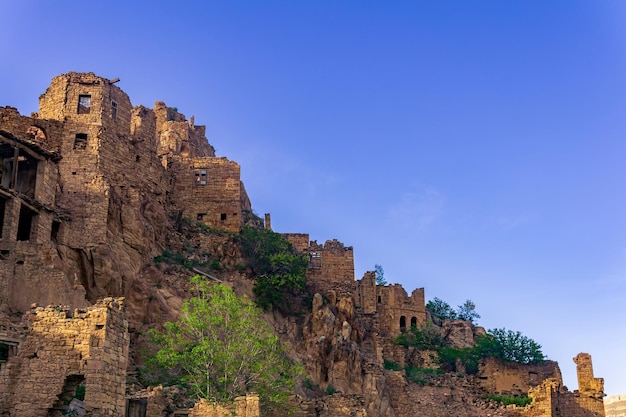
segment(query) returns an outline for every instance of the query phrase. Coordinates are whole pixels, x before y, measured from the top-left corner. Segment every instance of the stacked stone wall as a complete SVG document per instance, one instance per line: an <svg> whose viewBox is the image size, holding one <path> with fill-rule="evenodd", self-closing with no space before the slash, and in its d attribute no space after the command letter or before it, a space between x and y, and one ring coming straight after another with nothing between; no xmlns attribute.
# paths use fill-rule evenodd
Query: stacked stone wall
<svg viewBox="0 0 626 417"><path fill-rule="evenodd" d="M494 358L488 358L479 365L478 380L480 386L488 392L506 395L519 395L526 394L531 388L541 384L545 379L551 379L562 385L562 380L561 373L557 363L553 361L546 361L540 364L528 365L524 365L513 362L504 362Z"/></svg>
<svg viewBox="0 0 626 417"><path fill-rule="evenodd" d="M238 164L223 158L204 157L200 158L187 158L174 156L168 168L174 179L173 189L170 200L171 206L176 210L183 211L183 216L195 223L202 223L209 227L238 233L243 223L243 216L241 204L241 192L240 169Z"/></svg>
<svg viewBox="0 0 626 417"><path fill-rule="evenodd" d="M209 403L204 400L199 401L189 412L188 417L260 417L260 412L259 399L258 395L250 394L243 397L235 398L232 403Z"/></svg>
<svg viewBox="0 0 626 417"><path fill-rule="evenodd" d="M67 400L71 399L78 385L85 386L84 407L87 414L94 417L109 416L123 416L125 411L125 387L129 340L127 323L124 312L123 300L109 298L83 310L75 310L72 314L60 307L36 308L28 317L31 323L29 330L18 348L18 352L0 371L0 392L4 393L0 405L0 412L22 417L61 416L67 409Z"/></svg>
<svg viewBox="0 0 626 417"><path fill-rule="evenodd" d="M344 246L342 243L336 240L328 240L322 245L313 240L309 245L309 253L311 257L311 264L307 272L307 281L313 287L315 291L326 292L333 290L341 290L342 294L345 293L352 295L354 280L354 265L353 248ZM320 256L317 261L312 256Z"/></svg>

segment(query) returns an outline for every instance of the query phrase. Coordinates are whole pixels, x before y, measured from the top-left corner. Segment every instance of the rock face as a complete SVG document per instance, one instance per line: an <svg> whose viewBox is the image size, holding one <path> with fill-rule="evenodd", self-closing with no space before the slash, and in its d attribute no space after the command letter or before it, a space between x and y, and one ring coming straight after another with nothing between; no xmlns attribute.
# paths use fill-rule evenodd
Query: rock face
<svg viewBox="0 0 626 417"><path fill-rule="evenodd" d="M263 221L254 214L236 163L217 156L205 136L205 128L162 102L156 102L153 109L132 105L129 97L114 82L91 73L70 73L55 77L40 99L40 112L26 118L10 107L0 108L0 393L0 414L12 416L60 416L70 403L75 412L95 416L123 415L126 407L130 417L171 416L176 411L178 394L163 388L141 390L137 380L124 399L124 369L128 368L130 381L137 374L147 328L176 318L183 301L190 296L189 277L198 272L216 281L225 281L240 294L254 295L236 236L244 224L263 226ZM294 306L294 316L283 316L276 311L265 314L295 359L303 364L307 375L293 396L297 416L413 417L417 415L440 416L583 417L601 415L603 383L593 376L590 357L581 354L576 358L581 386L576 395L564 391L556 363L529 368L495 361L482 362L479 375L468 375L458 362L454 372L441 372L436 351L401 346L394 340L428 324L453 348L469 348L484 330L464 321L433 322L426 310L423 287L408 293L399 285L377 285L373 271L355 281L353 248L331 239L320 245L304 233L284 234L298 253L310 257L307 278L310 303L303 309ZM188 415L211 416L213 411L258 416L258 403L246 397L234 407L218 408L211 404L198 404ZM507 408L482 398L489 392L520 394L530 390L536 401L529 409ZM72 390L83 383L88 388L84 399L73 401ZM111 297L124 297L124 308ZM41 309L36 304L58 306Z"/></svg>

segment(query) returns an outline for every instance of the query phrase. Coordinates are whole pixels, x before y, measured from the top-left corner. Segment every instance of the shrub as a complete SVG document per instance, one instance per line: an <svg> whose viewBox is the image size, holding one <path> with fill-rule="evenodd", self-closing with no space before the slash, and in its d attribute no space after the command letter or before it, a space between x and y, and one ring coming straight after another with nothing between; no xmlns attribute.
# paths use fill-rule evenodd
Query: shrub
<svg viewBox="0 0 626 417"><path fill-rule="evenodd" d="M253 290L256 297L257 304L266 310L269 306L284 307L285 295L294 294L305 289L306 282L306 269L308 265L308 260L306 256L296 254L290 242L277 233L270 230L244 226L238 238L244 255L255 276L255 284Z"/></svg>
<svg viewBox="0 0 626 417"><path fill-rule="evenodd" d="M396 338L395 342L406 347L412 346L422 350L435 350L445 346L445 341L439 330L431 323L427 323L421 330L413 327L408 331L403 333Z"/></svg>
<svg viewBox="0 0 626 417"><path fill-rule="evenodd" d="M506 395L492 394L488 394L485 398L501 403L504 405L509 405L513 404L520 407L524 407L532 403L532 399L525 395L519 396Z"/></svg>
<svg viewBox="0 0 626 417"><path fill-rule="evenodd" d="M328 385L325 391L326 395L333 395L336 391L335 387L332 385Z"/></svg>
<svg viewBox="0 0 626 417"><path fill-rule="evenodd" d="M486 335L477 339L476 348L481 357L495 357L504 361L516 362L523 364L529 364L540 363L544 361L545 357L541 350L541 346L533 340L521 334L521 332L502 329L490 329Z"/></svg>
<svg viewBox="0 0 626 417"><path fill-rule="evenodd" d="M384 360L384 369L388 370L397 371L401 370L402 368L399 363L385 359Z"/></svg>

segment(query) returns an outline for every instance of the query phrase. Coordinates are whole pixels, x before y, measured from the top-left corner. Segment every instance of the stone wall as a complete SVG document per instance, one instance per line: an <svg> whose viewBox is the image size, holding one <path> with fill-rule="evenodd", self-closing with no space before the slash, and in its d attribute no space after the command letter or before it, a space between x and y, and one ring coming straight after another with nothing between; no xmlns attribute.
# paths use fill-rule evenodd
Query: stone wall
<svg viewBox="0 0 626 417"><path fill-rule="evenodd" d="M174 210L182 211L183 216L195 223L200 223L212 228L238 233L243 224L242 195L242 190L240 178L240 168L238 164L223 158L206 157L196 158L189 158L173 156L170 161L168 167L174 179L170 203Z"/></svg>
<svg viewBox="0 0 626 417"><path fill-rule="evenodd" d="M0 399L0 411L12 416L29 417L54 417L63 415L70 400L77 396L77 387L84 386L84 410L92 417L125 415L125 392L129 337L122 299L107 298L88 308L70 311L60 307L36 308L27 315L30 327L17 349L17 355L10 358L7 364L0 369L0 392L4 393Z"/></svg>
<svg viewBox="0 0 626 417"><path fill-rule="evenodd" d="M488 358L480 363L478 375L478 381L481 387L488 392L506 395L519 395L526 394L528 390L540 384L547 379L555 380L558 384L562 384L562 378L560 370L557 363L553 361L546 361L540 364L528 365L524 365L513 362L504 362L495 358Z"/></svg>
<svg viewBox="0 0 626 417"><path fill-rule="evenodd" d="M258 395L250 394L243 397L235 398L232 403L209 403L204 400L199 401L189 412L188 417L260 417L260 412L259 399Z"/></svg>
<svg viewBox="0 0 626 417"><path fill-rule="evenodd" d="M573 359L577 366L579 389L573 392L567 391L559 380L548 378L539 385L529 390L528 395L534 402L524 410L524 417L605 417L603 398L603 380L599 378L594 378L590 354L580 353Z"/></svg>

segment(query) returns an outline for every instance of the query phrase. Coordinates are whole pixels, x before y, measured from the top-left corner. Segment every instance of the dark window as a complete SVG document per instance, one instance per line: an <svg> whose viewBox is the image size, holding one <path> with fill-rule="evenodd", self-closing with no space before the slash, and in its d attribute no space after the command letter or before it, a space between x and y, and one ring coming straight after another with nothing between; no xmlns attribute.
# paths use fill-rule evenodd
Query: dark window
<svg viewBox="0 0 626 417"><path fill-rule="evenodd" d="M207 213L198 213L197 215L197 219L198 221L202 221L204 218L206 214Z"/></svg>
<svg viewBox="0 0 626 417"><path fill-rule="evenodd" d="M197 185L206 185L207 183L207 171L206 169L202 169L200 170L196 170L195 175L195 180Z"/></svg>
<svg viewBox="0 0 626 417"><path fill-rule="evenodd" d="M378 303L381 303L382 301L381 296L378 296Z"/></svg>
<svg viewBox="0 0 626 417"><path fill-rule="evenodd" d="M314 269L320 269L322 266L322 257L321 252L310 252L309 257L310 262L309 263L309 268Z"/></svg>
<svg viewBox="0 0 626 417"><path fill-rule="evenodd" d="M4 198L0 198L0 238L2 237L3 227L5 214L6 206L6 201Z"/></svg>
<svg viewBox="0 0 626 417"><path fill-rule="evenodd" d="M117 114L118 106L117 102L113 101L111 101L111 115L113 120L117 120Z"/></svg>
<svg viewBox="0 0 626 417"><path fill-rule="evenodd" d="M82 150L86 149L87 143L87 134L81 133L77 133L75 137L75 140L73 148L78 150Z"/></svg>
<svg viewBox="0 0 626 417"><path fill-rule="evenodd" d="M91 96L89 95L79 95L78 109L77 112L79 114L88 114L90 113L91 103Z"/></svg>
<svg viewBox="0 0 626 417"><path fill-rule="evenodd" d="M411 320L411 328L417 328L417 321L416 317L412 317Z"/></svg>
<svg viewBox="0 0 626 417"><path fill-rule="evenodd" d="M226 213L221 213L220 216L220 220L225 221L227 217Z"/></svg>
<svg viewBox="0 0 626 417"><path fill-rule="evenodd" d="M20 208L17 236L17 241L26 241L30 240L35 217L36 217L37 213L22 205Z"/></svg>
<svg viewBox="0 0 626 417"><path fill-rule="evenodd" d="M405 316L401 316L400 319L400 330L401 332L405 332L406 330L406 318Z"/></svg>
<svg viewBox="0 0 626 417"><path fill-rule="evenodd" d="M51 233L51 239L53 242L57 242L58 237L61 225L62 224L58 221L54 221L52 222Z"/></svg>
<svg viewBox="0 0 626 417"><path fill-rule="evenodd" d="M9 345L4 343L0 342L0 363L7 362L9 357Z"/></svg>

